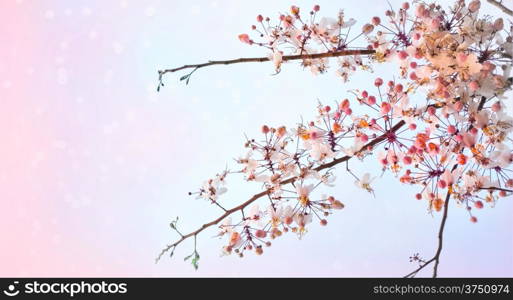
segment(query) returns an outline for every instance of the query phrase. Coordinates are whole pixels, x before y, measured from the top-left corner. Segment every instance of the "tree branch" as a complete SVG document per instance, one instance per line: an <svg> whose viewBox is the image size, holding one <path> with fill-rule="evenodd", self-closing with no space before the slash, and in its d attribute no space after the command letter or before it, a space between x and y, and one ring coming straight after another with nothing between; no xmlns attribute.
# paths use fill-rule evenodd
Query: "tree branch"
<svg viewBox="0 0 513 300"><path fill-rule="evenodd" d="M161 80L163 75L167 73L171 73L186 69L192 69L196 70L205 67L215 65L226 65L242 63L253 62L263 62L273 60L269 57L256 57L252 58L242 58L229 60L211 61L205 62L207 63L186 65L176 68L159 70L159 80ZM333 52L329 52L313 54L307 54L293 55L283 56L282 59L284 61L325 58L330 57L335 57L357 55L370 55L375 53L375 50L369 50L366 49L362 50L346 50Z"/></svg>
<svg viewBox="0 0 513 300"><path fill-rule="evenodd" d="M438 237L438 247L436 252L434 256L429 260L425 262L415 270L403 277L406 278L413 277L421 270L433 262L435 262L433 270L433 278L436 278L438 274L438 267L440 259L441 252L443 247L443 234L448 214L448 210L450 197L451 194L448 190L446 197L444 205L444 210L439 230Z"/></svg>
<svg viewBox="0 0 513 300"><path fill-rule="evenodd" d="M257 200L271 193L271 189L266 190L254 195L246 201L238 206L232 208L225 211L226 212L216 219L208 223L203 224L200 228L187 234L182 236L179 240L172 244L166 246L161 252L156 259L156 264L164 254L177 246L190 237L196 236L204 230L212 226L217 224L230 215L236 212L241 211L246 207ZM367 149L371 148L383 141L386 140L390 132L395 132L401 128L406 122L402 120L385 133L366 144L355 153L355 155L360 153ZM320 171L334 166L343 162L347 161L354 156L347 155L314 168L315 171ZM290 184L296 181L300 177L292 177L280 182L280 185Z"/></svg>
<svg viewBox="0 0 513 300"><path fill-rule="evenodd" d="M507 192L512 192L513 194L513 190L509 189L502 188L498 187L487 187L485 188L479 188L482 190L495 190Z"/></svg>
<svg viewBox="0 0 513 300"><path fill-rule="evenodd" d="M438 270L438 266L440 261L440 256L443 246L443 234L448 214L449 202L451 193L448 190L446 197L444 205L444 212L442 218L438 235L438 248L434 258L435 263L433 271L433 278L437 277ZM457 165L452 169L454 170L456 166Z"/></svg>
<svg viewBox="0 0 513 300"><path fill-rule="evenodd" d="M513 16L513 10L512 10L508 8L504 5L502 4L502 0L499 1L495 0L487 0L487 2L496 7L506 14L510 16Z"/></svg>

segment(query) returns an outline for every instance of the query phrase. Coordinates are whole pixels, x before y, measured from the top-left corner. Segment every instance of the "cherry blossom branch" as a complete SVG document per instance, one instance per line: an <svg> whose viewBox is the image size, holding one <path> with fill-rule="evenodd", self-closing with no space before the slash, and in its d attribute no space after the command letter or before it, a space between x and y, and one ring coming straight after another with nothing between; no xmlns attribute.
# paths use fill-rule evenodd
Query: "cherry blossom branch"
<svg viewBox="0 0 513 300"><path fill-rule="evenodd" d="M487 0L487 2L499 9L503 12L508 15L513 16L513 10L512 10L508 8L504 5L502 4L502 0L498 1L499 0Z"/></svg>
<svg viewBox="0 0 513 300"><path fill-rule="evenodd" d="M443 246L443 233L448 213L449 202L451 193L449 188L446 197L444 204L444 210L439 230L438 237L438 247L436 252L434 256L430 259L421 264L418 268L405 276L404 278L413 277L421 270L433 262L435 263L433 270L433 278L436 278L438 274L438 266L440 261L440 257ZM481 111L483 108L487 100L487 98L483 96L481 98L476 111ZM487 188L482 188L480 189L497 190L501 190L510 191L510 190L494 187ZM458 165L453 165L451 172L455 170ZM471 130L474 126L471 124L467 130Z"/></svg>
<svg viewBox="0 0 513 300"><path fill-rule="evenodd" d="M241 63L256 62L263 62L273 60L269 57L254 57L252 58L242 58L229 60L209 61L205 63L199 64L183 65L183 66L171 69L164 69L158 71L159 77L159 87L163 86L162 81L163 76L167 73L172 73L183 70L188 69L193 69L191 73L182 77L182 79L188 79L192 73L201 68L202 68L214 65L228 65ZM359 50L347 50L332 52L328 52L312 54L286 55L282 57L282 61L302 60L309 59L316 59L332 57L336 57L356 55L370 55L375 53L375 50L361 49Z"/></svg>
<svg viewBox="0 0 513 300"><path fill-rule="evenodd" d="M160 260L163 255L167 252L174 249L188 238L195 237L200 233L206 229L217 224L230 215L239 211L243 211L247 206L259 199L271 193L270 189L265 190L254 195L243 203L237 206L227 210L220 216L216 219L208 223L203 224L200 228L187 234L181 236L181 238L174 243L166 246L160 253L156 259L156 263ZM379 136L363 146L352 156L348 155L335 159L328 163L323 164L313 169L315 171L319 171L330 168L343 162L347 161L355 155L372 148L381 142L385 141L388 137L390 133L395 132L405 125L405 121L403 120L394 125L390 130ZM280 185L283 185L293 183L301 177L291 177L280 182Z"/></svg>
<svg viewBox="0 0 513 300"><path fill-rule="evenodd" d="M270 247L271 241L262 240L268 236L272 239L290 230L300 236L306 231L305 226L316 216L322 225L328 224L315 209L328 216L337 202L333 197L311 202L309 192L323 182L331 182L328 176L332 167L345 162L347 172L355 177L359 186L370 192L370 174L366 173L361 180L354 175L347 165L351 157L364 158L378 143L386 152L377 154L384 171L388 169L398 174L403 166L411 165L400 178L401 183L422 184L422 190L414 196L419 200L429 199L430 209L441 213L436 250L428 261L415 254L409 259L418 263L417 269L405 276L413 277L428 266L432 267L432 276L437 277L443 245L444 234L450 199L464 203L474 224L478 219L471 214L472 205L477 209L483 208L483 190L489 190L486 201L493 202L495 189L502 198L513 192L512 170L505 167L513 160L513 154L507 145L512 139L508 137L511 119L504 111L505 91L511 88L513 80L507 78L511 59L512 32L504 29L504 19L478 18L482 0L472 0L467 4L458 0L449 13L439 5L426 5L419 2L412 11L409 3L403 3L400 10L396 11L391 7L385 14L391 25L385 25L377 15L363 26L360 33L348 42L349 32L355 21L339 13L338 20L325 18L318 22L314 17L321 7L315 5L310 12L310 23L300 16L300 8L292 5L289 13L280 14L278 25L272 25L268 18L258 15L256 19L263 29L252 28L262 41L254 41L246 33L239 35L240 42L272 49L272 55L267 57L243 58L186 65L177 68L159 70L159 90L163 83L163 74L185 70L189 72L179 78L187 84L195 71L206 66L271 61L278 73L282 62L292 60L300 60L301 65L316 74L326 71L328 57L349 56L341 59L336 74L345 81L358 69L371 69L371 62L399 62L401 78L409 80L406 87L392 79L382 88L383 78L376 78L374 84L378 89L380 102L365 90L352 92L360 104L366 104L378 114L377 119L367 115L354 115L348 99L344 99L332 113L332 106L319 107L320 118L288 134L285 127L275 128L262 127L266 145L250 140L244 146L264 158L255 160L251 152L236 162L246 167L239 172L248 174L247 180L264 181L266 185L256 194L228 210L217 203L217 196L225 192L225 173L208 180L198 193L198 197L211 201L223 210L220 216L185 235L176 229L176 220L170 224L178 233L175 241L164 248L156 259L157 263L165 253L172 256L177 246L190 238L194 238L194 252L184 259L192 258L192 264L196 269L199 255L196 249L196 237L206 229L217 224L232 214L242 213L242 221L234 225L221 225L219 236L230 233L229 244L222 248L225 254L235 253L242 257L244 252L254 250L257 255L263 254L262 245ZM350 154L337 158L337 138L354 138L356 146L369 141L369 132L373 138L382 133L354 153L353 146ZM421 86L428 87L428 104L432 100L436 101L420 110L404 97ZM247 206L262 198L269 198L271 205L267 213L260 211L257 205L249 218L244 215ZM317 185L303 185L305 177L325 169L326 173ZM281 192L297 194L296 208L280 203L277 208L272 200L296 198L287 194L282 199ZM281 152L293 137L299 137L294 157ZM487 1L512 17L513 11L502 4L502 0ZM365 37L367 46L347 48L357 37ZM344 119L349 115L354 123L347 127L355 132L354 136L346 135ZM275 172L274 161L269 157L278 157L281 172ZM492 171L497 177L498 187L487 186L494 178ZM305 169L298 159L309 157ZM280 187L288 184L293 185L295 192ZM298 152L300 139L304 140L305 148ZM469 44L464 47L453 47L468 40ZM463 178L463 188L453 183ZM399 135L409 129L411 137ZM361 59L358 55L373 55L368 59ZM407 123L409 128L394 132ZM439 33L445 35L443 41L437 38ZM260 216L271 217L266 223ZM450 171L452 160L457 162ZM445 107L441 114L435 110ZM487 98L491 91L494 97ZM344 132L340 137L335 135Z"/></svg>

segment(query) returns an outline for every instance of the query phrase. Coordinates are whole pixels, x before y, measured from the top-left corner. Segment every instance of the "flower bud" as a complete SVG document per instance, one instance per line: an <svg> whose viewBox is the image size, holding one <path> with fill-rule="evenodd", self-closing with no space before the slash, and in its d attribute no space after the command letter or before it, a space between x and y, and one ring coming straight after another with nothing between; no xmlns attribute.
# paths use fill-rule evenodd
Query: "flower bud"
<svg viewBox="0 0 513 300"><path fill-rule="evenodd" d="M454 104L454 109L459 112L460 111L462 110L464 105L463 104L461 101L459 101Z"/></svg>
<svg viewBox="0 0 513 300"><path fill-rule="evenodd" d="M350 104L349 100L347 98L343 100L340 104L340 106L339 104L341 110L345 110L345 109L349 108Z"/></svg>
<svg viewBox="0 0 513 300"><path fill-rule="evenodd" d="M473 13L479 10L481 5L480 1L478 0L474 0L470 2L468 6L468 10Z"/></svg>
<svg viewBox="0 0 513 300"><path fill-rule="evenodd" d="M496 31L499 31L503 29L504 27L504 23L502 18L497 18L499 19L496 19L493 25L493 29Z"/></svg>
<svg viewBox="0 0 513 300"><path fill-rule="evenodd" d="M267 125L263 125L261 129L262 133L266 134L269 133L270 130L268 126Z"/></svg>
<svg viewBox="0 0 513 300"><path fill-rule="evenodd" d="M250 39L248 34L240 34L238 37L241 42L248 44L252 44L252 40Z"/></svg>
<svg viewBox="0 0 513 300"><path fill-rule="evenodd" d="M258 230L255 232L255 236L258 238L265 238L267 235L266 231L262 230Z"/></svg>
<svg viewBox="0 0 513 300"><path fill-rule="evenodd" d="M293 5L293 7L292 5L290 9L291 13L291 14L296 15L298 15L300 11L300 8L296 6Z"/></svg>
<svg viewBox="0 0 513 300"><path fill-rule="evenodd" d="M491 107L492 111L495 112L499 112L501 110L501 106L500 102L495 102Z"/></svg>
<svg viewBox="0 0 513 300"><path fill-rule="evenodd" d="M387 102L383 102L381 105L381 114L385 115L389 113L391 109L391 105Z"/></svg>
<svg viewBox="0 0 513 300"><path fill-rule="evenodd" d="M447 186L447 182L444 180L440 179L438 182L438 187L442 189L445 189Z"/></svg>
<svg viewBox="0 0 513 300"><path fill-rule="evenodd" d="M403 51L399 51L398 54L399 59L404 60L408 57L408 53L406 51L402 50Z"/></svg>
<svg viewBox="0 0 513 300"><path fill-rule="evenodd" d="M473 81L468 84L470 85L468 85L470 90L474 92L479 89L479 83L477 81Z"/></svg>
<svg viewBox="0 0 513 300"><path fill-rule="evenodd" d="M423 17L424 11L426 10L424 5L422 4L419 5L418 4L415 10L415 13L416 17Z"/></svg>
<svg viewBox="0 0 513 300"><path fill-rule="evenodd" d="M484 208L483 207L483 202L481 201L476 201L474 204L475 208L480 209Z"/></svg>
<svg viewBox="0 0 513 300"><path fill-rule="evenodd" d="M371 24L365 24L362 28L362 32L367 35L371 33L374 29L374 26Z"/></svg>
<svg viewBox="0 0 513 300"><path fill-rule="evenodd" d="M376 103L376 99L374 95L373 97L372 95L368 97L367 100L367 104L372 105L374 105Z"/></svg>

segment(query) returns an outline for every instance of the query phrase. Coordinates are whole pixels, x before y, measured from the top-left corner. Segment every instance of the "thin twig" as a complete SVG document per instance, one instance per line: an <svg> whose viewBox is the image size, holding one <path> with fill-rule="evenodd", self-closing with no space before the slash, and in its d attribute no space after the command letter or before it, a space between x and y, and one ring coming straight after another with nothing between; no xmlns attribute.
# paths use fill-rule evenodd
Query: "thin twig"
<svg viewBox="0 0 513 300"><path fill-rule="evenodd" d="M403 277L406 278L413 277L421 270L433 262L435 263L433 270L433 278L437 277L439 261L440 261L440 257L443 246L443 234L448 213L449 202L451 193L448 190L446 197L444 205L444 210L439 230L438 237L438 245L437 250L434 256L430 259L421 265L415 270Z"/></svg>
<svg viewBox="0 0 513 300"><path fill-rule="evenodd" d="M502 4L502 0L501 1L493 0L487 0L487 2L499 9L506 14L510 16L513 16L513 10L512 10L508 8L504 5Z"/></svg>
<svg viewBox="0 0 513 300"><path fill-rule="evenodd" d="M502 188L498 187L484 187L479 189L484 190L496 190L500 191L509 192L513 193L513 190L509 189Z"/></svg>
<svg viewBox="0 0 513 300"><path fill-rule="evenodd" d="M451 193L448 190L446 197L444 205L444 210L442 219L438 235L438 242L439 240L437 252L434 257L435 264L433 270L433 278L436 278L438 273L438 267L440 260L440 256L443 246L443 234L448 214L449 202ZM455 169L454 167L453 170Z"/></svg>

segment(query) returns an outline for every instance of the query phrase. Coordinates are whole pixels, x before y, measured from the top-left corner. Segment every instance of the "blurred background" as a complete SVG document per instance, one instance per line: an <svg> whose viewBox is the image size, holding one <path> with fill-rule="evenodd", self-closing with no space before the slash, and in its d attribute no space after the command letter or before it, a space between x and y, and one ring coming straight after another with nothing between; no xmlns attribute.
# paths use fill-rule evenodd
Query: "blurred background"
<svg viewBox="0 0 513 300"><path fill-rule="evenodd" d="M321 6L320 16L334 16L342 7L348 16L358 20L357 29L374 15L382 16L389 5L384 1L237 1L233 0L145 1L54 1L2 0L0 4L0 104L0 276L351 276L390 277L403 276L416 268L408 259L415 252L429 259L435 252L440 216L427 214L427 203L414 200L415 190L400 184L388 174L374 182L376 197L356 187L351 177L339 171L335 187L328 191L346 203L346 208L332 216L327 227L313 225L302 241L291 235L275 240L262 256L248 255L244 258L219 256L223 242L214 237L216 229L205 232L197 241L201 258L198 272L181 258L193 251L192 240L178 248L173 259L165 258L157 265L153 261L163 246L177 238L168 223L178 215L180 230L187 232L221 213L216 207L186 194L200 187L204 180L233 164L233 159L243 154L244 133L258 138L261 124L294 126L302 118L313 118L318 100L328 103L345 98L347 89L366 87L379 75L390 79L396 66L379 66L375 74L359 73L345 84L333 74L334 68L324 75L314 76L294 63L284 64L282 73L274 77L272 63L212 67L196 72L188 86L178 81L179 75L166 76L163 91L156 93L157 69L210 60L267 55L259 49L239 43L237 34L249 32L257 14L275 18L294 4L309 12L315 3ZM476 213L479 223L472 224L464 208L450 205L439 276L513 276L513 199L509 197ZM227 207L245 200L259 187L234 180L223 197ZM368 171L379 174L377 161L369 159L363 163L353 163L352 168L358 175ZM500 13L483 2L484 11L496 16ZM402 1L394 1L390 3L397 8Z"/></svg>

